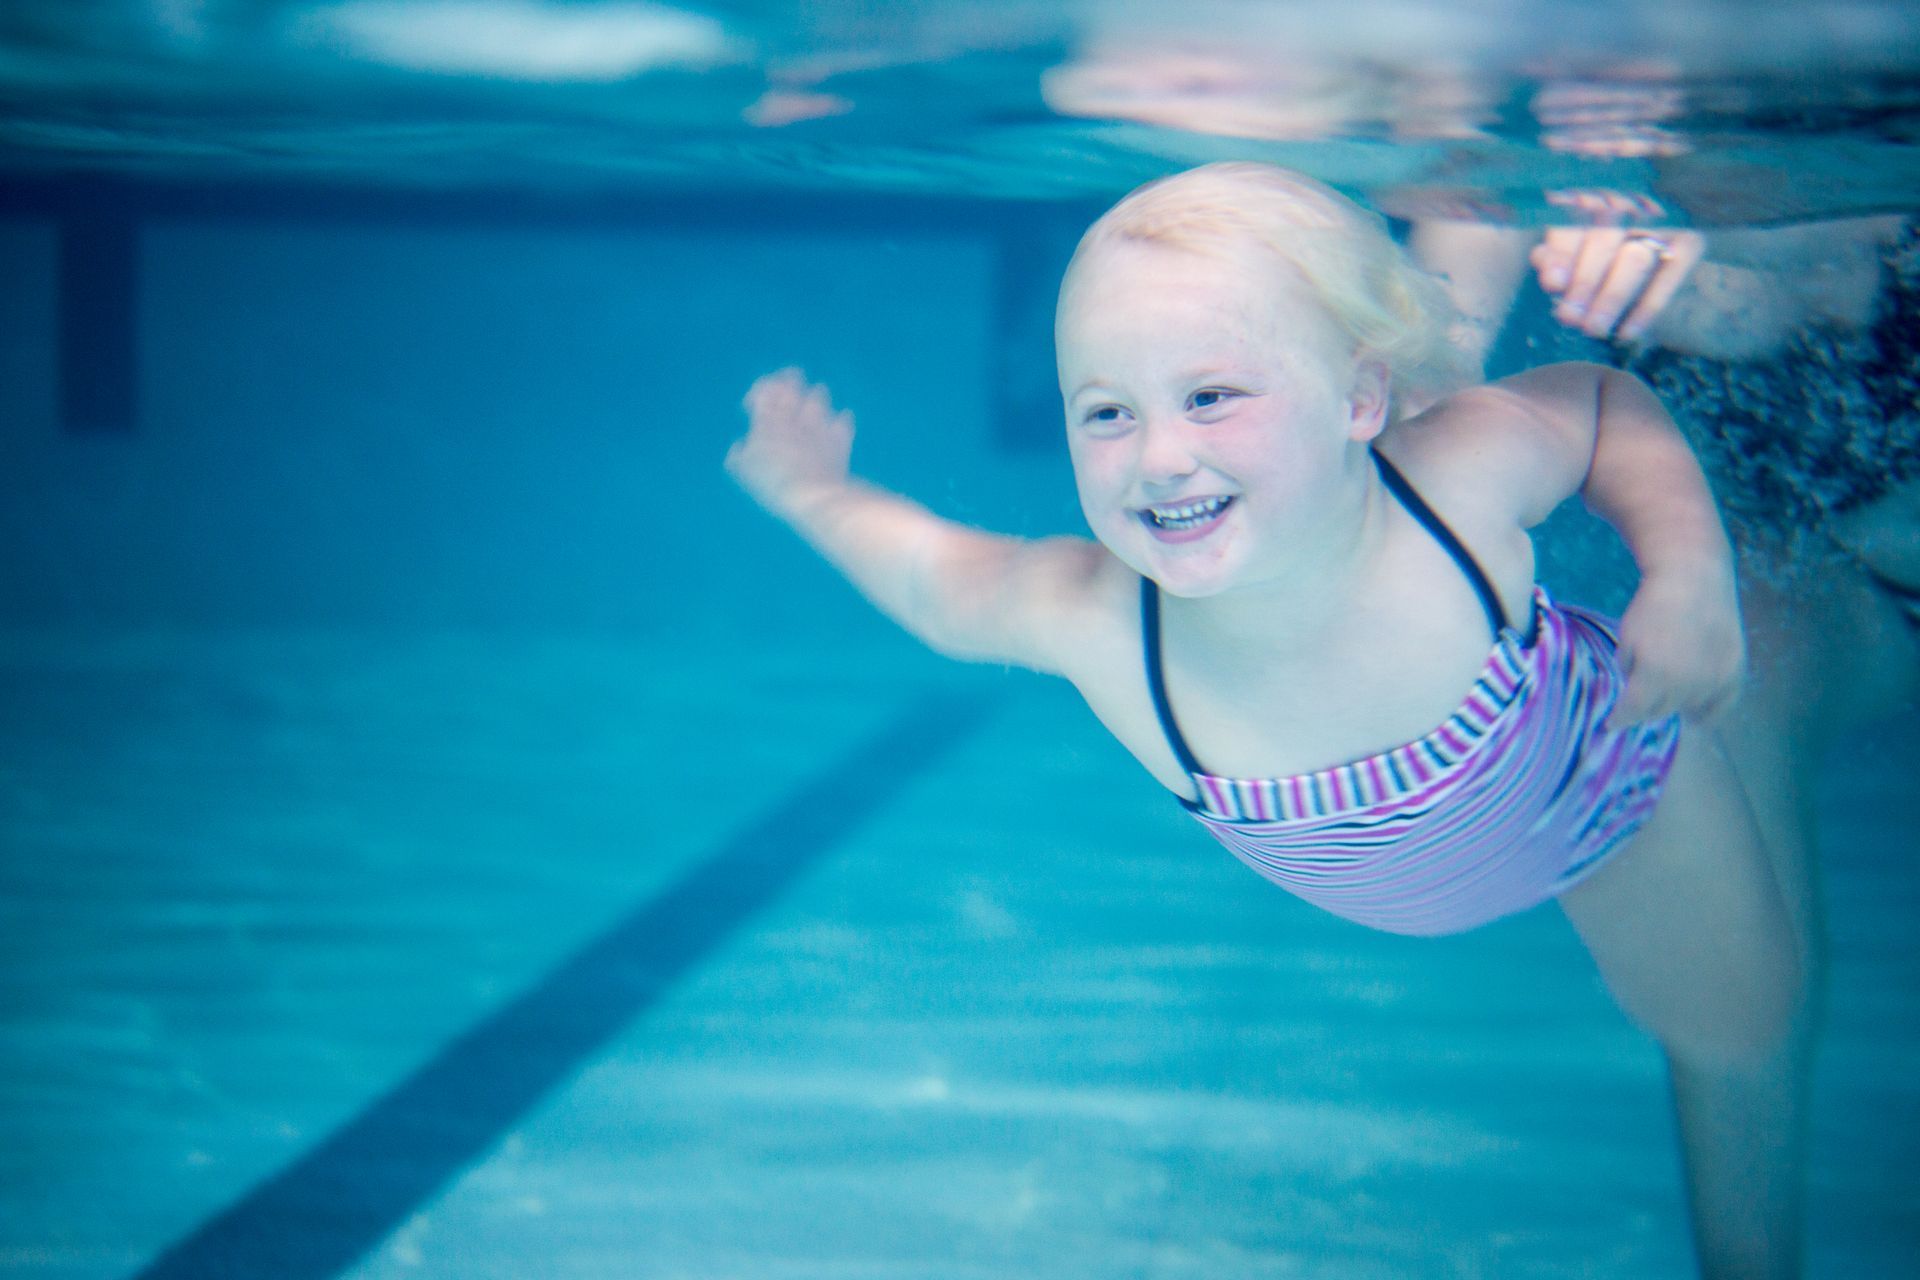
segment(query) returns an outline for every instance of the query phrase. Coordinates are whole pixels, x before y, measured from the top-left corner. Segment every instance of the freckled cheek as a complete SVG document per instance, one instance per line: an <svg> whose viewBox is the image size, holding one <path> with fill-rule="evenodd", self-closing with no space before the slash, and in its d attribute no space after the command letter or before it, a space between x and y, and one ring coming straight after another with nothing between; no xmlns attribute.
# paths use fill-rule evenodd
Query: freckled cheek
<svg viewBox="0 0 1920 1280"><path fill-rule="evenodd" d="M1080 443L1070 446L1070 457L1076 485L1082 504L1091 519L1098 512L1109 512L1124 507L1128 483L1126 470L1117 451L1099 448L1098 443Z"/></svg>
<svg viewBox="0 0 1920 1280"><path fill-rule="evenodd" d="M1126 560L1128 554L1125 549L1147 536L1137 517L1125 503L1121 495L1108 488L1089 489L1083 486L1079 493L1081 510L1088 529L1097 540Z"/></svg>
<svg viewBox="0 0 1920 1280"><path fill-rule="evenodd" d="M1103 538L1123 533L1135 523L1133 515L1115 491L1102 487L1090 488L1082 484L1079 492L1081 508L1090 528Z"/></svg>

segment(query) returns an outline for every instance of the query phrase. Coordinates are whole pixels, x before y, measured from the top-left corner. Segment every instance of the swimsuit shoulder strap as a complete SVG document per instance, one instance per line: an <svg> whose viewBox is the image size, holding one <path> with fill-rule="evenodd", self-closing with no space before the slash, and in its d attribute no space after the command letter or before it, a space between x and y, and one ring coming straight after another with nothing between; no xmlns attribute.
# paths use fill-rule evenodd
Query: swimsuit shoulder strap
<svg viewBox="0 0 1920 1280"><path fill-rule="evenodd" d="M1162 665L1159 596L1157 585L1152 579L1142 576L1141 581L1141 609L1143 642L1147 680L1155 709L1163 734L1188 775L1199 775L1205 772L1191 751L1175 721L1165 689Z"/></svg>
<svg viewBox="0 0 1920 1280"><path fill-rule="evenodd" d="M1496 639L1510 624L1503 606L1488 577L1462 542L1424 500L1400 472L1375 448L1369 451L1385 486L1401 504L1428 532L1456 563L1475 591L1492 627Z"/></svg>
<svg viewBox="0 0 1920 1280"><path fill-rule="evenodd" d="M1492 583L1467 548L1402 475L1382 454L1375 450L1371 453L1384 484L1405 509L1424 527L1457 564L1480 600L1497 639L1510 623ZM1187 774L1203 776L1206 772L1189 747L1174 718L1164 683L1159 593L1155 581L1141 577L1141 622L1147 682L1161 731Z"/></svg>

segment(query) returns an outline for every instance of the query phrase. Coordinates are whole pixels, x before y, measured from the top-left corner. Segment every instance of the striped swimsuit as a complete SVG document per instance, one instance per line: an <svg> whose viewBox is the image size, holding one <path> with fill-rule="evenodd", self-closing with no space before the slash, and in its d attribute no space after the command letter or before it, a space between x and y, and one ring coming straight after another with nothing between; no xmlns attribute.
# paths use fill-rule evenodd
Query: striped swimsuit
<svg viewBox="0 0 1920 1280"><path fill-rule="evenodd" d="M1143 578L1142 615L1149 686L1165 737L1198 789L1199 803L1181 800L1198 821L1250 868L1303 899L1363 925L1402 934L1437 935L1464 931L1537 905L1590 875L1646 821L1655 806L1678 743L1678 717L1611 732L1601 727L1625 684L1615 657L1616 637L1610 622L1594 612L1555 603L1536 585L1530 638L1511 627L1496 593L1471 554L1390 463L1376 452L1374 459L1387 488L1456 561L1478 595L1496 636L1491 654L1456 713L1424 737L1383 753L1309 774L1269 779L1227 778L1205 772L1177 728L1162 678L1158 588Z"/></svg>

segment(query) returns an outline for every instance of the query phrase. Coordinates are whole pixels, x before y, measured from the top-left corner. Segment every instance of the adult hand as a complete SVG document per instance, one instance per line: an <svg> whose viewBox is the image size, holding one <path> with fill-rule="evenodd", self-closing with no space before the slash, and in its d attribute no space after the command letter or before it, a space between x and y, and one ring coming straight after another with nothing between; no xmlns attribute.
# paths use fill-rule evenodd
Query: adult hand
<svg viewBox="0 0 1920 1280"><path fill-rule="evenodd" d="M1702 234L1683 229L1600 226L1550 228L1529 256L1543 290L1556 297L1554 315L1563 324L1596 338L1632 342L1646 334L1704 255L1706 244Z"/></svg>

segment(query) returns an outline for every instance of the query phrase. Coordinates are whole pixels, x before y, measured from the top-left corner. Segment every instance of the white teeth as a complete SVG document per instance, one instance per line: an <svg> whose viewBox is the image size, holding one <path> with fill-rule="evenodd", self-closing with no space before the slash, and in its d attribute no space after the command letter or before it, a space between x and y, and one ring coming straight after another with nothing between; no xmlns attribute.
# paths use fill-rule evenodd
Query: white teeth
<svg viewBox="0 0 1920 1280"><path fill-rule="evenodd" d="M1170 507L1148 507L1145 514L1157 526L1171 528L1190 527L1211 518L1225 508L1233 500L1228 496L1221 496Z"/></svg>

